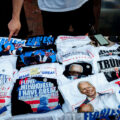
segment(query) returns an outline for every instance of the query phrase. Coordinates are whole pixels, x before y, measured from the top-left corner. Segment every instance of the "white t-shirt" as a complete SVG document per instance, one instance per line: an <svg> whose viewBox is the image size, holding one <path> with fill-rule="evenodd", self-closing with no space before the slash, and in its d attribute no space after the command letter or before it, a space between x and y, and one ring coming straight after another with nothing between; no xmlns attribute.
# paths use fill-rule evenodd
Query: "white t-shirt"
<svg viewBox="0 0 120 120"><path fill-rule="evenodd" d="M64 12L74 10L80 7L86 2L89 0L38 0L38 5L41 10L52 12Z"/></svg>
<svg viewBox="0 0 120 120"><path fill-rule="evenodd" d="M107 94L100 96L99 96L89 103L91 103L93 105L94 111L100 111L104 109L104 108L117 109L118 109L118 107L120 104L120 102L117 98L115 93L111 93L113 94Z"/></svg>

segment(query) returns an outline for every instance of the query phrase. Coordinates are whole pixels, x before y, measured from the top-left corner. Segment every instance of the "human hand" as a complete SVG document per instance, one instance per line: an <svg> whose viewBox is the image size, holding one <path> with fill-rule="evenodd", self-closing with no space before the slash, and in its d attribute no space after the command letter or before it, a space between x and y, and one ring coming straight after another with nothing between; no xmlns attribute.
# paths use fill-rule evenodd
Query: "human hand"
<svg viewBox="0 0 120 120"><path fill-rule="evenodd" d="M11 19L9 23L8 22L9 35L8 40L9 42L12 36L17 36L21 28L21 24L19 19Z"/></svg>

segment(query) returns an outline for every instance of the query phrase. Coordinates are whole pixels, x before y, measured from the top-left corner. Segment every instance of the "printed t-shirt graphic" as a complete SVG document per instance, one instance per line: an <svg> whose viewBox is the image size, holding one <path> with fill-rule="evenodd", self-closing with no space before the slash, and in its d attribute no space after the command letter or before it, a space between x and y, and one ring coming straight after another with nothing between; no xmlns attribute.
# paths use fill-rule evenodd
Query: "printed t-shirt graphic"
<svg viewBox="0 0 120 120"><path fill-rule="evenodd" d="M109 90L107 88L103 90L102 88L102 86L103 86L109 83L108 82L106 79L106 78L103 73L99 73L97 74L96 74L86 77L72 81L66 84L64 84L60 86L59 85L59 89L64 99L64 100L68 102L73 112L77 107L78 107L85 101L86 97L84 94L81 94L78 88L78 84L81 82L85 82L83 81L89 82L95 86L98 92L103 91L101 90L105 91ZM92 91L91 92L92 94Z"/></svg>
<svg viewBox="0 0 120 120"><path fill-rule="evenodd" d="M70 71L69 67L72 68L75 66L76 66L75 69L76 67L76 72L80 72L79 71L83 73L83 76L85 76L93 74L98 72L97 69L98 71L97 64L97 60L99 60L99 56L97 51L95 51L93 46L89 45L86 46L77 48L66 49L58 52L57 55L58 61L62 63L63 67L64 70L65 68L65 72ZM84 72L87 71L88 73L88 74Z"/></svg>
<svg viewBox="0 0 120 120"><path fill-rule="evenodd" d="M65 66L65 72L64 70L63 75L65 75L68 79L72 80L77 79L84 77L87 77L88 75L92 75L92 62L91 64L86 62L79 62L77 63L73 63Z"/></svg>
<svg viewBox="0 0 120 120"><path fill-rule="evenodd" d="M99 72L103 72L105 75L108 81L110 82L119 78L120 78L120 57L117 57L113 56L115 57L110 57L102 58L102 59L98 61L98 66Z"/></svg>
<svg viewBox="0 0 120 120"><path fill-rule="evenodd" d="M99 56L101 57L110 56L116 55L116 56L120 55L120 46L118 45L114 45L110 47L101 46L97 48L99 52Z"/></svg>
<svg viewBox="0 0 120 120"><path fill-rule="evenodd" d="M78 47L89 44L91 41L91 39L87 36L65 36L59 35L61 36L58 36L55 42L57 49L57 51L64 50L62 49L67 49L75 47Z"/></svg>
<svg viewBox="0 0 120 120"><path fill-rule="evenodd" d="M35 65L24 67L23 67L19 70L18 74L17 78L18 76L18 79L21 79L27 77L44 77L57 79L57 77L61 75L63 72L63 70L60 64L58 63L46 63L44 64Z"/></svg>
<svg viewBox="0 0 120 120"><path fill-rule="evenodd" d="M26 40L26 44L24 45L29 46L43 47L46 47L52 45L54 45L54 37L50 36L32 36L34 37L30 37Z"/></svg>
<svg viewBox="0 0 120 120"><path fill-rule="evenodd" d="M83 47L74 48L64 49L62 50L57 52L57 55L58 61L65 65L71 63L71 61L75 62L80 60L81 61L88 61L92 59L92 60L97 59L98 61L99 57L98 52L97 50L94 50L94 47L90 45L87 45Z"/></svg>
<svg viewBox="0 0 120 120"><path fill-rule="evenodd" d="M11 93L13 86L13 80L10 76L6 75L0 74L0 119L3 119L11 117Z"/></svg>
<svg viewBox="0 0 120 120"><path fill-rule="evenodd" d="M60 98L57 86L57 82L56 79L42 78L38 77L36 78L29 78L21 79L17 80L15 87L16 86L17 86L15 91L17 91L18 98L16 99L23 101L27 104L30 105L33 112L37 112L40 113L45 112L49 112L49 111L61 108L60 105L59 96ZM14 94L14 91L13 92Z"/></svg>
<svg viewBox="0 0 120 120"><path fill-rule="evenodd" d="M11 39L9 42L7 37L0 37L0 53L1 57L3 55L20 55L22 52L22 46L26 45L25 44L25 40L18 39L12 38Z"/></svg>
<svg viewBox="0 0 120 120"><path fill-rule="evenodd" d="M31 50L25 52L18 57L17 63L17 67L18 69L22 67L32 65L44 63L52 63L56 62L56 52L52 49L44 50L46 49L37 49L33 51Z"/></svg>
<svg viewBox="0 0 120 120"><path fill-rule="evenodd" d="M77 108L77 112L84 113L84 118L85 120L89 120L99 118L104 117L108 118L109 116L116 115L116 116L119 114L120 110L119 111L120 105L120 86L120 81L118 80L108 83L103 74L97 74L87 78L83 78L76 81L72 81L69 83L62 86L59 86L59 89L65 100L68 101L73 111L76 111ZM71 90L72 88L72 92Z"/></svg>
<svg viewBox="0 0 120 120"><path fill-rule="evenodd" d="M99 111L95 112L91 112L79 113L79 118L82 120L119 120L120 118L119 113L120 111L119 110L109 109L103 109L102 111L98 112Z"/></svg>
<svg viewBox="0 0 120 120"><path fill-rule="evenodd" d="M115 109L115 110L119 109L120 105L120 92L119 94L120 88L118 84L115 83L117 82L113 83L109 84L109 83L102 88L106 87L105 88L104 90L105 90L107 86L108 90L112 89L111 90L111 92L109 92L109 91L105 93L103 92L101 93L100 91L98 92L96 87L92 84L89 82L84 81L86 82L81 82L78 84L78 88L79 88L81 94L85 94L86 95L86 99L80 107L79 112L85 112L85 107L87 107L87 105L91 105L91 108L89 108L89 110L91 109L91 111L88 112L99 111L106 109ZM88 90L89 88L89 93L88 91L86 92L85 90ZM90 90L91 88L91 92ZM84 91L83 89L84 88Z"/></svg>

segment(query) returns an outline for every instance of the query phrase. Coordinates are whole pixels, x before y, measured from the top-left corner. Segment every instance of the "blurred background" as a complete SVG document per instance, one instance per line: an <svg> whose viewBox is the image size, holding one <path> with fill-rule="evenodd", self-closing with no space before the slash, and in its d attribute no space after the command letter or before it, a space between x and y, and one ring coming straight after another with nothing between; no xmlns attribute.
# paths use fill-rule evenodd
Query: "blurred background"
<svg viewBox="0 0 120 120"><path fill-rule="evenodd" d="M101 0L101 9L100 18L98 21L99 25L98 26L98 33L100 33L104 35L105 36L116 35L120 35L120 0ZM42 17L41 12L38 7L37 0L25 0L24 3L24 5L22 9L21 15L21 19L22 27L18 37L23 38L30 37L28 36L42 35L44 34L43 29L42 21ZM0 7L0 36L7 36L9 35L9 31L7 25L11 18L12 14L12 0L1 0ZM70 30L72 31L72 29L70 26Z"/></svg>
<svg viewBox="0 0 120 120"><path fill-rule="evenodd" d="M99 22L98 33L100 33L106 36L111 35L120 35L120 0L100 0L102 1L101 4L101 12ZM37 0L25 0L24 5L25 12L27 20L29 30L29 34L32 35L40 35L45 33L43 33L42 20L42 16L37 4Z"/></svg>
<svg viewBox="0 0 120 120"><path fill-rule="evenodd" d="M101 13L99 21L99 29L98 27L99 33L102 33L104 35L120 35L120 0L102 0L101 7Z"/></svg>

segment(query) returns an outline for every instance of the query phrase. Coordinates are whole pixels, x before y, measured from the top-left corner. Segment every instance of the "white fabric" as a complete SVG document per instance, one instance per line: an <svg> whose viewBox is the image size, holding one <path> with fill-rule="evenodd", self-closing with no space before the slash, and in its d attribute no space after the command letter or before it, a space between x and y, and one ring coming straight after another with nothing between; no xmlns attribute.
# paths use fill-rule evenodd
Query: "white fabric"
<svg viewBox="0 0 120 120"><path fill-rule="evenodd" d="M82 77L78 79L74 79L74 80L68 78L63 75L58 75L57 78L58 84L59 86L64 85L70 83L71 83L71 81L82 79ZM83 77L86 78L90 76L92 75L89 75L89 76Z"/></svg>
<svg viewBox="0 0 120 120"><path fill-rule="evenodd" d="M98 59L99 61L99 56L97 51L95 50L93 46L89 45L86 45L86 46L74 48L66 49L64 49L60 51L58 51L56 57L57 55L57 60L63 64L64 65L66 65L76 62L80 63L78 62L87 62L92 64L93 70L93 71L91 72L96 73L98 72L97 63Z"/></svg>
<svg viewBox="0 0 120 120"><path fill-rule="evenodd" d="M100 60L97 61L97 67L98 65L97 69L98 67L98 72L103 72L108 80L109 81L115 80L115 79L119 77L120 65L120 56L117 55L120 53L118 49L117 50L118 47L113 46L111 50L110 48L101 47L102 51L103 49L104 48L104 51L101 52ZM113 55L108 55L108 54L112 54ZM118 76L115 74L118 73ZM108 52L112 51L111 52L111 53ZM118 70L118 71L115 70L119 69ZM100 52L99 53L100 55ZM104 53L105 52L107 53Z"/></svg>
<svg viewBox="0 0 120 120"><path fill-rule="evenodd" d="M98 50L99 54L100 57L111 56L120 54L120 45L114 45L112 46L102 46L95 48Z"/></svg>
<svg viewBox="0 0 120 120"><path fill-rule="evenodd" d="M118 109L119 104L120 106L120 100L119 102L116 98L116 95L114 94L107 94L100 96L96 97L93 101L90 102L92 105L94 109L94 111L100 111L104 109L104 108L117 109Z"/></svg>
<svg viewBox="0 0 120 120"><path fill-rule="evenodd" d="M13 117L12 120L34 120L32 119L37 120L57 120L63 116L64 115L62 111L63 110L54 110L56 111L52 111L47 113L36 114L32 114L18 115Z"/></svg>
<svg viewBox="0 0 120 120"><path fill-rule="evenodd" d="M83 94L81 94L77 87L79 82L82 81L86 81L90 82L94 87L95 85L96 91L99 91L100 87L105 85L108 84L108 83L104 75L105 74L100 73L98 74L92 75L88 77L79 79L72 81L69 82L69 83L62 85L59 86L59 89L64 99L64 100L68 102L72 109L72 110L82 104L83 102L86 98L87 97Z"/></svg>
<svg viewBox="0 0 120 120"><path fill-rule="evenodd" d="M65 49L69 49L75 47L79 47L85 45L90 44L91 40L88 36L65 36L59 35L61 36L58 36L55 42L57 43L55 43L57 47L57 51Z"/></svg>
<svg viewBox="0 0 120 120"><path fill-rule="evenodd" d="M19 72L18 73L18 78L23 79L21 78L30 77L42 77L55 78L56 79L58 75L61 75L63 71L61 65L60 67L59 63L45 63L47 64L34 65L28 66L30 67L25 67L21 68Z"/></svg>
<svg viewBox="0 0 120 120"><path fill-rule="evenodd" d="M13 55L8 55L6 56L1 56L0 59L0 63L3 61L9 61L12 65L13 68L16 69L17 56Z"/></svg>
<svg viewBox="0 0 120 120"><path fill-rule="evenodd" d="M99 58L98 51L97 51L93 48L96 48L90 45L87 45L85 46L74 48L64 49L57 52L57 58L59 61L60 62L64 64L65 65L71 63L73 62L71 61L75 62L80 61L84 61L95 60L93 59L98 60L99 60Z"/></svg>
<svg viewBox="0 0 120 120"><path fill-rule="evenodd" d="M6 60L2 61L0 61L0 74L9 75L12 79L13 77L13 68L12 63Z"/></svg>
<svg viewBox="0 0 120 120"><path fill-rule="evenodd" d="M97 61L98 63L97 64L99 73L100 72L106 72L115 71L114 68L116 67L120 68L120 64L119 60L120 62L120 57L118 56L108 56L104 57L101 57L99 61Z"/></svg>
<svg viewBox="0 0 120 120"><path fill-rule="evenodd" d="M98 95L95 99L90 102L90 105L91 103L94 109L94 111L100 111L104 109L105 108L106 109L110 108L108 109L119 109L120 101L120 95L119 90L120 92L120 88L116 83L115 85L113 81L111 84L112 85L105 86L110 89L111 87L112 91L113 92L106 94L105 94L101 96Z"/></svg>
<svg viewBox="0 0 120 120"><path fill-rule="evenodd" d="M62 12L74 10L80 7L87 1L89 0L38 0L38 5L41 10L47 11L51 12L49 11L54 12Z"/></svg>
<svg viewBox="0 0 120 120"><path fill-rule="evenodd" d="M71 105L70 107L69 103L65 102L62 106L62 109L65 114L68 113L72 112Z"/></svg>
<svg viewBox="0 0 120 120"><path fill-rule="evenodd" d="M11 113L11 93L13 88L14 82L14 81L9 75L5 75L1 74L0 77L0 109L4 108L5 107L6 107L6 111L3 112L3 110L1 115L0 113L0 120L5 120L6 118L10 118L12 116Z"/></svg>

